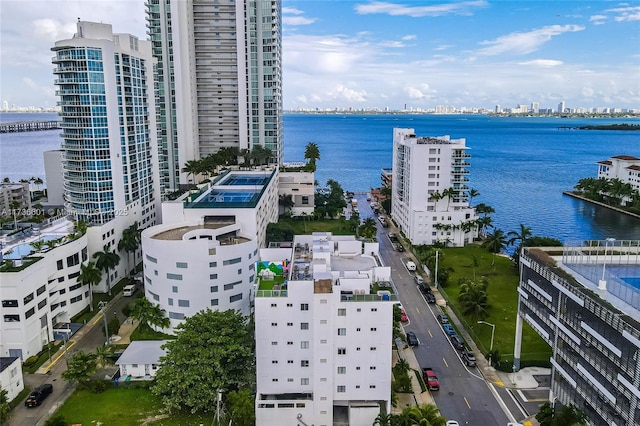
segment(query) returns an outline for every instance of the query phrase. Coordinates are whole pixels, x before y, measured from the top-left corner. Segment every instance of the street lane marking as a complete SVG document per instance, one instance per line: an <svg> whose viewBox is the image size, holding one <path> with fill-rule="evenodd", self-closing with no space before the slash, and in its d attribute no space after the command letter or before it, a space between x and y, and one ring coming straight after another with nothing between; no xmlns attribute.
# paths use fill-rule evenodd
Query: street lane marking
<svg viewBox="0 0 640 426"><path fill-rule="evenodd" d="M71 341L67 346L63 352L51 362L49 366L46 368L45 373L49 371L57 362L60 358L64 356L67 351L74 345L77 343L75 341Z"/></svg>
<svg viewBox="0 0 640 426"><path fill-rule="evenodd" d="M466 397L463 397L465 402L469 409L471 409L471 407L469 403L469 402Z"/></svg>
<svg viewBox="0 0 640 426"><path fill-rule="evenodd" d="M419 308L416 308L416 312L419 313L420 313L420 312Z"/></svg>
<svg viewBox="0 0 640 426"><path fill-rule="evenodd" d="M447 362L445 358L444 357L442 358L444 363L446 367L449 367Z"/></svg>
<svg viewBox="0 0 640 426"><path fill-rule="evenodd" d="M430 329L428 331L429 336L432 338L433 338L433 336Z"/></svg>

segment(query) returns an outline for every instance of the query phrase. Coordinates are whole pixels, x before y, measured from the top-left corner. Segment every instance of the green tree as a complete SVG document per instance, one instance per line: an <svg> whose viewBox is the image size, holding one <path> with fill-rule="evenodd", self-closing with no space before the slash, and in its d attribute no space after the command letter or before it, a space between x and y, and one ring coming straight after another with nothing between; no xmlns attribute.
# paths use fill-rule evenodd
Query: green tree
<svg viewBox="0 0 640 426"><path fill-rule="evenodd" d="M96 259L96 267L107 274L107 290L109 295L111 295L111 284L110 275L111 269L116 268L120 261L120 256L114 251L110 251L108 245L105 245L102 251L94 253L92 257Z"/></svg>
<svg viewBox="0 0 640 426"><path fill-rule="evenodd" d="M563 406L561 410L553 416L552 426L573 426L586 424L587 417L579 408L572 404Z"/></svg>
<svg viewBox="0 0 640 426"><path fill-rule="evenodd" d="M93 302L93 286L99 284L102 278L102 271L98 269L95 263L90 261L85 264L81 264L80 274L78 277L78 281L83 285L89 285L90 311L94 311Z"/></svg>
<svg viewBox="0 0 640 426"><path fill-rule="evenodd" d="M118 250L122 251L123 250L127 252L128 270L129 272L135 270L136 264L136 252L140 246L141 240L141 232L138 228L138 223L137 221L127 228L123 230L122 237L118 243ZM133 255L133 269L129 260L131 252Z"/></svg>
<svg viewBox="0 0 640 426"><path fill-rule="evenodd" d="M290 213L292 208L295 204L292 195L288 194L281 194L279 197L279 205L281 208L282 214L285 214Z"/></svg>
<svg viewBox="0 0 640 426"><path fill-rule="evenodd" d="M377 230L376 222L373 218L369 217L362 221L362 223L359 229L359 234L364 237L369 239L376 236Z"/></svg>
<svg viewBox="0 0 640 426"><path fill-rule="evenodd" d="M267 225L266 236L266 242L274 242L293 241L295 233L293 229L289 223L283 222L278 222L274 223L270 223ZM304 216L307 214L303 214L303 220L305 220Z"/></svg>
<svg viewBox="0 0 640 426"><path fill-rule="evenodd" d="M255 425L255 404L250 390L246 389L245 390L235 391L231 391L226 398L226 406L228 415L229 415L231 424L235 426L251 426Z"/></svg>
<svg viewBox="0 0 640 426"><path fill-rule="evenodd" d="M305 147L304 158L308 160L312 170L310 171L316 171L316 161L320 159L320 151L317 143L313 142L309 142Z"/></svg>
<svg viewBox="0 0 640 426"><path fill-rule="evenodd" d="M267 164L269 159L273 157L273 153L271 149L263 147L262 145L254 145L251 154L251 158L255 160L259 165Z"/></svg>
<svg viewBox="0 0 640 426"><path fill-rule="evenodd" d="M94 353L95 358L98 368L101 368L111 363L110 355L111 355L109 347L105 345L102 345L97 347Z"/></svg>
<svg viewBox="0 0 640 426"><path fill-rule="evenodd" d="M120 323L119 319L115 316L108 320L107 326L107 330L108 336L104 336L107 337L107 338L111 336L117 335L120 327ZM103 334L105 333L104 327L102 330Z"/></svg>
<svg viewBox="0 0 640 426"><path fill-rule="evenodd" d="M68 423L65 418L62 414L57 414L45 421L44 426L66 426L69 424Z"/></svg>
<svg viewBox="0 0 640 426"><path fill-rule="evenodd" d="M552 421L554 413L553 408L549 402L545 402L544 404L540 406L539 411L534 418L539 422L540 426L551 426Z"/></svg>
<svg viewBox="0 0 640 426"><path fill-rule="evenodd" d="M488 300L486 290L488 286L488 282L485 278L480 282L471 281L467 279L463 279L459 286L460 292L458 298L464 315L468 315L472 317L474 321L486 319L488 315Z"/></svg>
<svg viewBox="0 0 640 426"><path fill-rule="evenodd" d="M474 198L479 196L480 194L478 190L473 188L471 188L468 192L469 201L469 205L472 206L472 202Z"/></svg>
<svg viewBox="0 0 640 426"><path fill-rule="evenodd" d="M414 423L415 425L434 426L445 426L447 419L440 415L438 408L433 404L424 404L422 405L415 405L408 407L403 410Z"/></svg>
<svg viewBox="0 0 640 426"><path fill-rule="evenodd" d="M495 265L495 257L496 253L499 253L506 247L507 243L506 237L503 231L499 229L495 229L494 232L487 234L485 241L482 243L482 247L493 253L493 256L491 266Z"/></svg>
<svg viewBox="0 0 640 426"><path fill-rule="evenodd" d="M170 321L168 317L166 317L166 312L160 308L160 305L154 304L145 297L140 297L134 301L131 307L130 314L133 318L139 320L141 327L150 327L152 326L162 328L168 328L170 325Z"/></svg>
<svg viewBox="0 0 640 426"><path fill-rule="evenodd" d="M90 353L85 353L81 351L73 356L67 363L67 370L62 373L62 378L69 382L78 382L79 385L85 387L91 376L95 373L96 369L95 355Z"/></svg>
<svg viewBox="0 0 640 426"><path fill-rule="evenodd" d="M254 381L254 348L253 325L236 310L212 311L207 309L188 318L176 328L176 338L166 343L164 347L167 351L167 355L161 358L162 368L158 371L154 385L151 389L153 393L161 397L165 409L171 413L186 408L193 412L209 412L215 408L217 396L215 390L219 389L226 392L237 391L249 387Z"/></svg>
<svg viewBox="0 0 640 426"><path fill-rule="evenodd" d="M181 171L183 173L187 174L187 177L192 176L193 183L189 182L188 183L189 188L191 188L192 184L195 184L195 178L197 174L199 174L202 168L202 163L198 160L188 160L185 164Z"/></svg>
<svg viewBox="0 0 640 426"><path fill-rule="evenodd" d="M520 228L519 231L509 231L506 236L511 238L507 241L507 245L512 245L516 246L516 251L520 251L521 247L526 246L528 240L532 235L532 231L530 227L527 227L523 224L519 224Z"/></svg>
<svg viewBox="0 0 640 426"><path fill-rule="evenodd" d="M8 422L11 412L11 407L7 396L8 392L4 389L0 389L0 424L4 424Z"/></svg>

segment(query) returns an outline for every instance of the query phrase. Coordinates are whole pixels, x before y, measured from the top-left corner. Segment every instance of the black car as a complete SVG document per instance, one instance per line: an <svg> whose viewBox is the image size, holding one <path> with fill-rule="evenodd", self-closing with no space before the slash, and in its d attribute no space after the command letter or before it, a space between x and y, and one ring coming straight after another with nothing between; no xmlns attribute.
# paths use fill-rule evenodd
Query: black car
<svg viewBox="0 0 640 426"><path fill-rule="evenodd" d="M32 391L29 395L25 402L25 407L36 407L41 405L41 404L48 395L52 393L53 387L51 384L43 384Z"/></svg>
<svg viewBox="0 0 640 426"><path fill-rule="evenodd" d="M464 363L468 366L471 367L475 367L476 365L476 359L473 353L467 350L465 350L462 354L462 358Z"/></svg>
<svg viewBox="0 0 640 426"><path fill-rule="evenodd" d="M440 324L447 324L449 323L449 319L448 319L447 315L443 314L439 314L437 317L438 320Z"/></svg>
<svg viewBox="0 0 640 426"><path fill-rule="evenodd" d="M451 342L456 350L461 350L465 349L465 343L463 339L458 335L453 335L451 336L450 337Z"/></svg>
<svg viewBox="0 0 640 426"><path fill-rule="evenodd" d="M431 304L435 304L436 302L436 298L434 294L429 292L425 294L425 298L427 302L427 303Z"/></svg>
<svg viewBox="0 0 640 426"><path fill-rule="evenodd" d="M407 343L411 346L418 346L419 344L418 338L414 332L409 331L406 335L407 341Z"/></svg>

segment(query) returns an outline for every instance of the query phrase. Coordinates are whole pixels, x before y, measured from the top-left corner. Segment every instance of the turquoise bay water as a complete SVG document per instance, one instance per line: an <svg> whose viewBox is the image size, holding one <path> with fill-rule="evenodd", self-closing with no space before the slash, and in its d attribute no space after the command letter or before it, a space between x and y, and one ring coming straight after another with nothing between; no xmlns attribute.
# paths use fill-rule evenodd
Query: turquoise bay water
<svg viewBox="0 0 640 426"><path fill-rule="evenodd" d="M305 144L312 141L318 144L321 156L315 178L323 185L329 178L338 181L346 190L363 191L380 186L380 169L391 165L393 127L415 128L417 136L436 136L449 135L453 138L465 138L471 155L470 180L469 186L478 190L481 195L473 200L474 204L483 202L497 210L493 215L494 225L506 232L518 229L520 223L531 228L534 235L547 236L561 239L640 239L640 221L563 195L562 191L571 190L580 178L597 176L597 162L621 154L640 156L640 135L636 132L571 130L566 128L613 123L640 123L640 119L522 118L501 118L473 115L321 115L285 114L284 119L285 161L303 160ZM42 151L60 148L59 130L0 135L0 177L9 177L13 180L34 176L44 178ZM0 114L1 122L35 119L55 119L56 114Z"/></svg>

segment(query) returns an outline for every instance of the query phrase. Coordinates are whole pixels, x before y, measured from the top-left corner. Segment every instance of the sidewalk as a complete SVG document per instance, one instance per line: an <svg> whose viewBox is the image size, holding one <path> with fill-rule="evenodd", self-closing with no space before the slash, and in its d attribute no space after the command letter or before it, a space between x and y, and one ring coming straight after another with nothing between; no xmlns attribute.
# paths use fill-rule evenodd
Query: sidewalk
<svg viewBox="0 0 640 426"><path fill-rule="evenodd" d="M396 407L392 407L392 414L398 414L402 412L402 410L408 406L415 405L431 404L436 405L434 399L429 391L422 392L422 389L414 372L410 370L409 375L411 382L413 394L397 394L398 401ZM418 372L418 374L422 374L420 366L411 347L406 344L403 349L393 351L393 357L392 364L394 365L400 359L405 359L409 365L410 369Z"/></svg>

